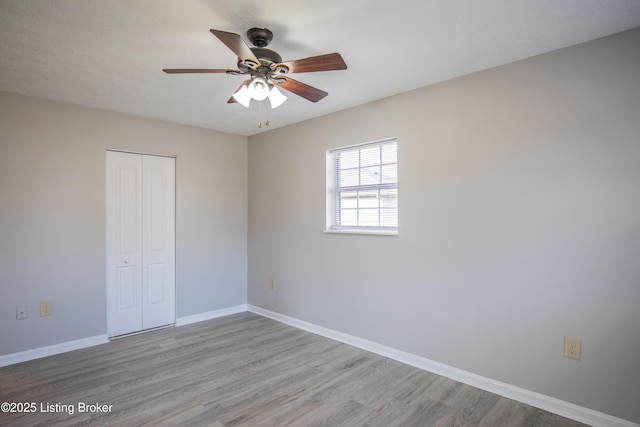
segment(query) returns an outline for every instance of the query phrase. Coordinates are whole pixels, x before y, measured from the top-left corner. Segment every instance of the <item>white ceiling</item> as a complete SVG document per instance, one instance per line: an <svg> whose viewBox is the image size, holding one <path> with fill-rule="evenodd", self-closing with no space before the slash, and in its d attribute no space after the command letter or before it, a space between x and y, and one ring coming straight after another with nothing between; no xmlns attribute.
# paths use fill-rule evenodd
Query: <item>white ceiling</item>
<svg viewBox="0 0 640 427"><path fill-rule="evenodd" d="M0 90L192 125L242 135L251 135L467 74L640 26L640 0L325 0L321 1L267 0L0 0ZM245 77L220 74L164 74L162 68L235 68L236 56L208 31L213 28L245 35L250 27L266 27L272 30L275 38L269 46L287 60L340 51L348 66L348 70L298 74L292 77L329 92L329 96L314 104L290 93L284 105L271 111L266 101L249 109L226 102ZM269 119L272 126L259 129L256 122Z"/></svg>

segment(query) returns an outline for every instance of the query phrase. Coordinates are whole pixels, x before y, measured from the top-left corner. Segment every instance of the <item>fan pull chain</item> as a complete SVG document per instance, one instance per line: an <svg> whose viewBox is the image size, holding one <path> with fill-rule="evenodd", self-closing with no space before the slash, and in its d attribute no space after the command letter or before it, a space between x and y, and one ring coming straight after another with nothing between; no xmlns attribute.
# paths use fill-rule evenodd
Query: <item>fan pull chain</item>
<svg viewBox="0 0 640 427"><path fill-rule="evenodd" d="M265 124L266 127L270 126L270 121L268 117L269 115L270 108L268 109L267 110L267 118L264 124ZM259 114L262 114L262 109L263 111L262 104L267 101L263 101L258 104ZM258 128L262 128L262 121L258 121L257 126Z"/></svg>

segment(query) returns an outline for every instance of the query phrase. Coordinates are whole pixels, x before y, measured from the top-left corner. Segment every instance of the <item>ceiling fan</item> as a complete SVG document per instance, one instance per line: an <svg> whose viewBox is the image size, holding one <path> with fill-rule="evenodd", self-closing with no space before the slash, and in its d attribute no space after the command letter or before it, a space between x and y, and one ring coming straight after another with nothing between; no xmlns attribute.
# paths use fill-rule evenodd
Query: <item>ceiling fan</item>
<svg viewBox="0 0 640 427"><path fill-rule="evenodd" d="M212 29L210 32L238 56L237 69L162 69L166 73L170 74L191 73L223 73L233 75L249 75L249 79L245 80L228 101L228 103L239 103L248 108L251 99L259 101L269 98L272 108L276 108L287 99L277 88L287 90L312 102L316 102L326 97L329 93L288 77L288 74L337 70L343 70L348 67L339 53L333 53L284 62L278 53L265 47L271 42L273 35L269 29L263 28L252 28L247 31L247 37L254 47L249 47L238 34Z"/></svg>

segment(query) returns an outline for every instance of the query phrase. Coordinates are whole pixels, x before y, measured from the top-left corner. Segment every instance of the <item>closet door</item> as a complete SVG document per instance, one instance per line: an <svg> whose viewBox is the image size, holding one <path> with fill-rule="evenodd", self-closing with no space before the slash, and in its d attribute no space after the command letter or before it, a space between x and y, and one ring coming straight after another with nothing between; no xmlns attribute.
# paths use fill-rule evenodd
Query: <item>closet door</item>
<svg viewBox="0 0 640 427"><path fill-rule="evenodd" d="M148 329L174 323L175 319L175 180L175 158L151 156L143 156L143 203L142 207L143 227L142 293L143 303L142 329Z"/></svg>
<svg viewBox="0 0 640 427"><path fill-rule="evenodd" d="M142 187L142 155L117 152L107 152L107 236L107 316L109 337L142 330Z"/></svg>
<svg viewBox="0 0 640 427"><path fill-rule="evenodd" d="M107 151L107 204L107 323L109 336L116 336L174 323L175 315L175 160L171 158Z"/></svg>

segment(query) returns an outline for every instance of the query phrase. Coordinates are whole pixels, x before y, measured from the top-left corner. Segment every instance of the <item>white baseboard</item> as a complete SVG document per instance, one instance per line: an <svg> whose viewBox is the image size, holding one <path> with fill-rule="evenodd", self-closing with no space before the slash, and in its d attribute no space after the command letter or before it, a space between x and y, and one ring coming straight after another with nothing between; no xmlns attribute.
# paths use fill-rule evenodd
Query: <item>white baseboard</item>
<svg viewBox="0 0 640 427"><path fill-rule="evenodd" d="M499 395L596 427L640 427L639 424L567 402L525 389L478 375L418 356L367 340L323 327L249 304L246 309L251 312L312 333L322 336L393 359L411 366L437 374Z"/></svg>
<svg viewBox="0 0 640 427"><path fill-rule="evenodd" d="M243 304L235 306L212 311L181 317L176 319L175 326L182 326L194 323L213 319L225 316L244 312L248 311L247 304Z"/></svg>
<svg viewBox="0 0 640 427"><path fill-rule="evenodd" d="M37 359L79 349L85 348L110 342L108 334L96 336L67 342L5 355L0 355L0 367ZM247 305L244 304L236 306L183 317L176 319L175 326L182 326L198 322L247 311Z"/></svg>
<svg viewBox="0 0 640 427"><path fill-rule="evenodd" d="M14 364L62 353L107 343L109 342L108 336L106 334L65 342L48 346L0 356L0 367Z"/></svg>

